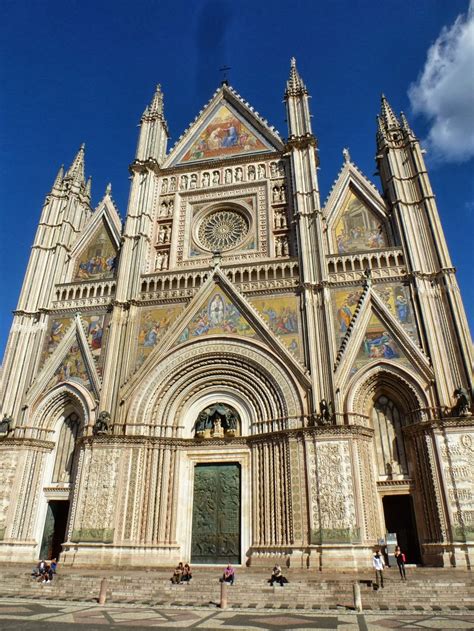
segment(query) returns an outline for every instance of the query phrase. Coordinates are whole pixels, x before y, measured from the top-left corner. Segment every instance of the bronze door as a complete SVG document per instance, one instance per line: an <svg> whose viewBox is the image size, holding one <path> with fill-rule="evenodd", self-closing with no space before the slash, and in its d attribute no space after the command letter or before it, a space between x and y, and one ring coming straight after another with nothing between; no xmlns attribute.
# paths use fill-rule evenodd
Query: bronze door
<svg viewBox="0 0 474 631"><path fill-rule="evenodd" d="M191 559L192 563L214 564L240 563L240 467L237 463L230 464L199 464L195 466Z"/></svg>

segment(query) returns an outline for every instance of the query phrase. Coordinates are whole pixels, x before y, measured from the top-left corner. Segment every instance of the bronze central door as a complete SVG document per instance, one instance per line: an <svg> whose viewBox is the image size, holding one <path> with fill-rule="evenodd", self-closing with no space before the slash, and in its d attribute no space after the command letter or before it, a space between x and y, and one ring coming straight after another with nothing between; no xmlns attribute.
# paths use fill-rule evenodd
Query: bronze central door
<svg viewBox="0 0 474 631"><path fill-rule="evenodd" d="M197 464L195 468L191 559L191 563L212 564L240 563L240 467L237 463L230 464Z"/></svg>

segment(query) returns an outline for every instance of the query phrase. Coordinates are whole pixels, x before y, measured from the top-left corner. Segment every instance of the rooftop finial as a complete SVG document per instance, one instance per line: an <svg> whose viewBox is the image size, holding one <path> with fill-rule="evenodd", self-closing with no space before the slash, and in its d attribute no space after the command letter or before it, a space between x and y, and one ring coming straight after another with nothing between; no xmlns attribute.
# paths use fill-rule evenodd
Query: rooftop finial
<svg viewBox="0 0 474 631"><path fill-rule="evenodd" d="M290 64L291 64L291 68L295 68L296 70L296 59L293 55L293 57L291 57Z"/></svg>
<svg viewBox="0 0 474 631"><path fill-rule="evenodd" d="M349 163L351 162L351 158L349 150L349 148L343 148L342 152L344 159L345 163Z"/></svg>
<svg viewBox="0 0 474 631"><path fill-rule="evenodd" d="M112 186L110 182L109 182L106 187L106 189L105 194L109 196L111 195L112 190Z"/></svg>

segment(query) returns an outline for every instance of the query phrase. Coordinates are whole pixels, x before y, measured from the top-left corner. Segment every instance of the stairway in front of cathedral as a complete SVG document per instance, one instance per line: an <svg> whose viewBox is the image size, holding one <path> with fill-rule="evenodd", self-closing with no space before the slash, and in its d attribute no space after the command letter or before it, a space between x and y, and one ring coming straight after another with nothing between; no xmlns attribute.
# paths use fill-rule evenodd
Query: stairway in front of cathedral
<svg viewBox="0 0 474 631"><path fill-rule="evenodd" d="M385 571L385 588L375 591L371 584L373 577L370 571L356 573L346 572L314 572L310 570L289 569L284 572L290 582L283 587L267 585L270 572L259 568L238 568L236 584L228 587L228 604L230 608L260 609L353 610L353 583L360 580L363 610L428 611L451 610L474 610L474 588L472 572L445 568L433 569L419 568L408 570L408 582L401 583L396 567ZM155 606L217 607L220 599L219 568L193 567L194 578L190 584L174 585L170 584L171 568L146 571L126 570L91 570L75 568L60 569L52 583L42 584L35 582L30 575L31 567L3 565L0 580L0 594L4 597L96 602L102 577L107 577L107 603L138 603Z"/></svg>

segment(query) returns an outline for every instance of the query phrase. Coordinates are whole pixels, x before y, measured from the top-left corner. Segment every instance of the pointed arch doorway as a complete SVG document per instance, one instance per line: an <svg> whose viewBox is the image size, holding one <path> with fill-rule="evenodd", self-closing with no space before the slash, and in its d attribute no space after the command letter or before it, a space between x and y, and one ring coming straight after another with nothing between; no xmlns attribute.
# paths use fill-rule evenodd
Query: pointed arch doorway
<svg viewBox="0 0 474 631"><path fill-rule="evenodd" d="M47 502L46 512L39 551L39 559L59 559L61 555L62 545L66 540L70 509L70 495L73 484L74 468L77 450L76 443L82 425L80 417L75 411L71 411L60 422L57 432L57 440L56 447L51 456L50 462L46 472L44 492Z"/></svg>

